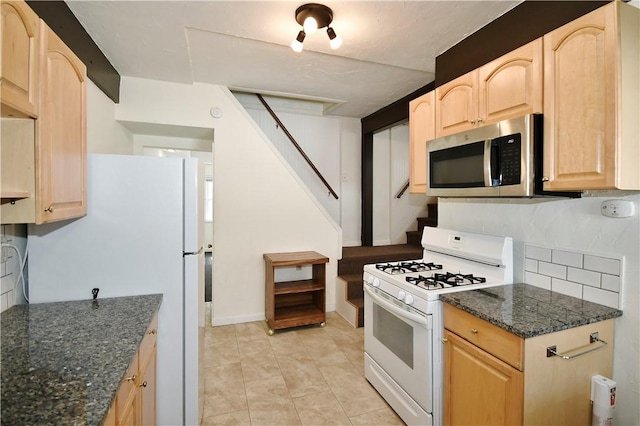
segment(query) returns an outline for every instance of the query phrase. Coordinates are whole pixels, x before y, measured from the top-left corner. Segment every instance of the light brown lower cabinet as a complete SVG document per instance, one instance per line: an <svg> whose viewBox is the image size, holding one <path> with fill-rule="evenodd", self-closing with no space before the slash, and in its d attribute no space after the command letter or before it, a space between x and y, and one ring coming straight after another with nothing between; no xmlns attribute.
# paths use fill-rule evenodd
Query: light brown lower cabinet
<svg viewBox="0 0 640 426"><path fill-rule="evenodd" d="M591 425L590 385L592 376L598 374L611 378L614 323L612 319L530 338L523 339L481 319L445 303L444 309L445 334L444 377L444 425ZM558 356L547 356L547 348L555 346L557 352L572 358L566 360ZM592 333L597 333L599 340L590 344ZM588 350L593 350L583 355L577 355Z"/></svg>
<svg viewBox="0 0 640 426"><path fill-rule="evenodd" d="M125 376L118 389L116 397L103 422L103 426L120 426L127 425L135 426L140 425L149 426L156 425L156 364L157 342L157 328L158 320L157 313L148 328L136 355L130 365Z"/></svg>

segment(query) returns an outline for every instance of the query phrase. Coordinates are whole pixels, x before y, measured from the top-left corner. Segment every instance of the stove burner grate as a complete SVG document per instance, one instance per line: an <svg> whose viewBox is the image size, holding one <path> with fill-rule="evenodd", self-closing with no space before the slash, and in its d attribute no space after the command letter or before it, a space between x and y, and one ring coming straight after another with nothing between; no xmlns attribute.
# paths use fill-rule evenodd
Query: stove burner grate
<svg viewBox="0 0 640 426"><path fill-rule="evenodd" d="M427 263L419 261L402 261L400 262L393 262L377 264L375 265L377 269L389 274L401 274L415 272L421 272L435 270L442 270L442 265L435 264L432 262Z"/></svg>
<svg viewBox="0 0 640 426"><path fill-rule="evenodd" d="M434 274L434 278L438 281L454 286L473 284L484 283L486 282L486 278L482 277L477 277L472 274L456 274L448 272L444 274Z"/></svg>
<svg viewBox="0 0 640 426"><path fill-rule="evenodd" d="M427 277L420 275L416 277L406 277L406 281L420 287L427 289L432 289L445 288L445 284L436 280L434 277Z"/></svg>
<svg viewBox="0 0 640 426"><path fill-rule="evenodd" d="M429 290L475 284L487 282L485 277L477 277L472 274L455 274L447 272L445 273L434 273L433 276L425 276L419 275L416 277L406 277L406 281L419 287Z"/></svg>

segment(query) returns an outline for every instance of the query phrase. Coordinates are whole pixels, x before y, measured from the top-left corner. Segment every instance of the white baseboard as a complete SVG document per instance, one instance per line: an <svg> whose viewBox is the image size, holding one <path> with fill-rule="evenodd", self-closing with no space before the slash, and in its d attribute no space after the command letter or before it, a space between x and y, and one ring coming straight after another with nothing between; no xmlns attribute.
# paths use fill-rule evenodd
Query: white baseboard
<svg viewBox="0 0 640 426"><path fill-rule="evenodd" d="M250 322L260 321L264 321L266 317L264 312L255 314L243 316L230 317L212 318L211 323L212 326L217 326L235 324ZM335 311L335 305L326 305L326 312L330 312Z"/></svg>
<svg viewBox="0 0 640 426"><path fill-rule="evenodd" d="M357 240L352 241L343 241L342 246L345 247L358 247L362 245L362 242L359 240Z"/></svg>

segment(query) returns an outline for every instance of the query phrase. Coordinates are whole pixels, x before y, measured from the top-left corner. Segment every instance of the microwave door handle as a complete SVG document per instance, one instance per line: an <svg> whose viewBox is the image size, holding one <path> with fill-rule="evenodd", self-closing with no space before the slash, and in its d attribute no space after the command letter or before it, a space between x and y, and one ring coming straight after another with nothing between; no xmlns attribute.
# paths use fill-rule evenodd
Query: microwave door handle
<svg viewBox="0 0 640 426"><path fill-rule="evenodd" d="M483 164L484 176L484 187L493 187L492 172L492 159L493 155L492 140L488 139L489 140L485 140Z"/></svg>
<svg viewBox="0 0 640 426"><path fill-rule="evenodd" d="M490 182L491 182L489 186L498 186L502 185L502 176L501 169L502 171L501 159L500 142L497 138L489 141L490 145L490 163L488 171ZM485 153L486 156L486 150Z"/></svg>

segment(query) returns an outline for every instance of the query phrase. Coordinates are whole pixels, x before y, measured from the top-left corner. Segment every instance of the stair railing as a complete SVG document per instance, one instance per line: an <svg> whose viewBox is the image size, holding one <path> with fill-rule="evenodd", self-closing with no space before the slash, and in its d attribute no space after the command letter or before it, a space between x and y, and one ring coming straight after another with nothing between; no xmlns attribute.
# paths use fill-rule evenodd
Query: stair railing
<svg viewBox="0 0 640 426"><path fill-rule="evenodd" d="M410 186L410 182L409 179L408 179L402 189L397 193L396 198L399 199L402 197L409 187Z"/></svg>
<svg viewBox="0 0 640 426"><path fill-rule="evenodd" d="M262 95L256 93L256 95L265 108L276 122L297 150L302 156L318 177L329 191L329 192L336 200L340 198L324 177L304 151L289 132L286 127L270 107Z"/></svg>

